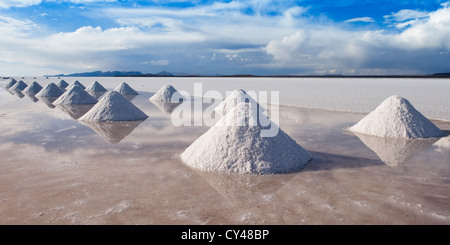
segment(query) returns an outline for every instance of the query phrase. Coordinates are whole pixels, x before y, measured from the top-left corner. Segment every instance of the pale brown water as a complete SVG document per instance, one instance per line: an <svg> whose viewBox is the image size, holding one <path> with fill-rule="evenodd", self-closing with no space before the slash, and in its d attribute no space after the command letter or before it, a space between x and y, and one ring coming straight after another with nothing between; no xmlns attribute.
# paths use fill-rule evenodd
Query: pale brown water
<svg viewBox="0 0 450 245"><path fill-rule="evenodd" d="M389 141L354 135L344 130L365 116L360 114L284 106L280 108L280 127L313 155L314 159L300 172L285 175L255 176L206 173L189 168L176 157L197 138L206 131L208 127L176 127L171 124L170 115L162 111L171 109L148 101L151 93L142 93L131 101L150 116L143 122L115 124L83 124L75 120L79 115L73 109L51 108L41 99L37 101L29 96L19 97L0 88L0 224L450 224L450 149L448 144L437 144L437 140ZM450 123L434 122L443 130L450 130Z"/></svg>

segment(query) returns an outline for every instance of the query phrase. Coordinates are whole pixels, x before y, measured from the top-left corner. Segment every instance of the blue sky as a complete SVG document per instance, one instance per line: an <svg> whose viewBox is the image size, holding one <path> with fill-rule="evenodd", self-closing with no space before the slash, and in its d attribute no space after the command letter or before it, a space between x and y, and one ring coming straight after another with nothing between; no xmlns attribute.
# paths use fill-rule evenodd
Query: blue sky
<svg viewBox="0 0 450 245"><path fill-rule="evenodd" d="M255 74L259 75L292 74L311 75L334 74L374 75L395 74L427 74L439 72L450 72L450 2L437 0L397 1L370 0L366 1L348 0L301 0L297 1L261 0L206 1L170 0L141 1L109 0L1 0L0 7L0 75L36 75L68 73L102 70L140 71L144 73L154 73L162 71L207 74Z"/></svg>

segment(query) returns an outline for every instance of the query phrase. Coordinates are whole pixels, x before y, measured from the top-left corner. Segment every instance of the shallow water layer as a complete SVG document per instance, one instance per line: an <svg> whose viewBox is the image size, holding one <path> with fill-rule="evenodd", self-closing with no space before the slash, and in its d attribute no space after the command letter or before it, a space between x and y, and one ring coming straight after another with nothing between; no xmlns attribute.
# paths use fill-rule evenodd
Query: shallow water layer
<svg viewBox="0 0 450 245"><path fill-rule="evenodd" d="M0 224L450 224L450 138L406 141L388 140L352 134L344 130L360 120L365 114L350 113L286 106L280 107L280 127L314 156L312 161L300 172L280 175L259 176L207 173L186 167L177 156L207 130L207 126L189 127L174 127L170 119L171 106L152 104L148 99L153 93L143 92L131 101L149 116L148 120L131 123L82 123L76 120L80 112L50 106L43 99L16 95L0 89L0 194ZM450 131L450 122L434 121L443 130Z"/></svg>

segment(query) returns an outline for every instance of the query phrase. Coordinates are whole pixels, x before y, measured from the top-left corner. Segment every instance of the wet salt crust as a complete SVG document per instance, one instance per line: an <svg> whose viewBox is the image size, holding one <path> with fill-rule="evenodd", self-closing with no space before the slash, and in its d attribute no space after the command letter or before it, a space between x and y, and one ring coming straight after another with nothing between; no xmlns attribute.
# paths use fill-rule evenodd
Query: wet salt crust
<svg viewBox="0 0 450 245"><path fill-rule="evenodd" d="M89 94L81 87L77 85L75 85L70 88L55 101L54 104L76 105L81 104L94 104L98 102L97 99L96 99Z"/></svg>
<svg viewBox="0 0 450 245"><path fill-rule="evenodd" d="M274 137L261 137L261 132L264 128L267 122L261 123L257 121L257 107L251 103L240 103L186 149L181 155L181 159L188 165L197 169L209 172L246 174L267 174L288 173L302 169L306 163L312 159L311 154L305 150L283 131L280 129L278 134ZM266 117L262 120L271 120ZM243 122L245 126L239 126Z"/></svg>
<svg viewBox="0 0 450 245"><path fill-rule="evenodd" d="M61 96L64 92L56 85L53 83L49 83L47 86L38 93L37 92L36 96L43 97L57 97Z"/></svg>
<svg viewBox="0 0 450 245"><path fill-rule="evenodd" d="M102 98L92 109L78 120L85 121L133 121L146 119L148 116L131 102L118 92L114 91L109 91L111 92L106 93Z"/></svg>
<svg viewBox="0 0 450 245"><path fill-rule="evenodd" d="M399 96L391 96L384 101L373 111L348 130L357 133L390 138L404 138L408 139L419 138L441 137L446 135L445 134L411 105L409 101Z"/></svg>
<svg viewBox="0 0 450 245"><path fill-rule="evenodd" d="M138 95L138 93L126 83L124 82L122 83L113 90L117 92L118 92L123 95Z"/></svg>

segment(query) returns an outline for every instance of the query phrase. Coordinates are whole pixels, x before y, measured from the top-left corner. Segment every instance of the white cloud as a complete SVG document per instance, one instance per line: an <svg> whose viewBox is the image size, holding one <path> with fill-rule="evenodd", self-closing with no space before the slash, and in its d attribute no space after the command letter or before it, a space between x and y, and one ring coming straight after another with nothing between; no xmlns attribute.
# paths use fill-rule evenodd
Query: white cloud
<svg viewBox="0 0 450 245"><path fill-rule="evenodd" d="M297 56L301 54L300 50L304 49L305 45L309 45L310 34L303 30L301 30L292 35L286 36L281 41L275 40L271 41L267 44L266 49L267 53L273 55L276 60L284 60L289 61L293 59Z"/></svg>
<svg viewBox="0 0 450 245"><path fill-rule="evenodd" d="M397 12L389 14L391 15L386 15L383 17L387 20L385 21L396 22L401 22L409 20L418 19L427 17L429 13L426 11L414 10L408 9L404 9Z"/></svg>
<svg viewBox="0 0 450 245"><path fill-rule="evenodd" d="M438 66L438 62L447 58L450 50L450 14L449 5L445 5L439 10L428 13L426 17L415 19L407 19L406 15L418 17L422 15L399 11L395 18L402 22L391 22L401 28L395 32L388 33L381 30L350 30L346 25L305 15L309 9L278 2L232 1L228 3L216 3L195 7L179 9L158 7L146 8L120 8L98 9L97 17L108 16L109 20L115 21L121 27L109 28L85 26L72 31L46 35L39 32L39 26L28 20L20 20L8 17L0 17L0 47L9 47L0 49L0 70L19 70L25 68L34 71L55 70L59 73L85 71L86 67L98 70L128 69L132 70L147 69L153 66L164 66L167 71L183 71L216 74L249 72L244 69L257 70L274 74L268 69L312 70L318 73L376 72L411 69L423 69L426 64ZM369 17L362 17L346 21L374 21ZM281 6L275 15L263 14L273 10L273 6ZM418 56L432 58L425 62L419 62ZM254 9L254 15L243 14L249 8ZM440 58L430 57L435 52Z"/></svg>
<svg viewBox="0 0 450 245"><path fill-rule="evenodd" d="M13 36L27 36L33 31L37 29L38 29L37 25L32 22L33 21L25 20L21 20L15 19L10 17L0 16L0 34L2 37L2 39Z"/></svg>
<svg viewBox="0 0 450 245"><path fill-rule="evenodd" d="M280 39L276 39L269 42L266 47L266 52L272 56L274 60L273 66L307 67L312 65L316 70L321 67L343 71L356 68L363 69L393 69L397 67L412 67L409 69L425 69L425 59L431 68L440 69L437 67L448 67L448 62L441 63L446 57L438 57L441 51L450 51L450 5L443 5L443 7L433 12L427 14L428 18L419 20L411 20L404 23L406 29L398 33L387 33L383 31L350 31L341 29L337 26L332 26L325 28L318 26L314 29L302 30L286 36ZM407 18L405 14L400 20L406 20L420 15L411 15ZM418 56L424 60L417 59Z"/></svg>
<svg viewBox="0 0 450 245"><path fill-rule="evenodd" d="M50 2L71 2L77 4L89 3L100 2L115 2L118 0L1 0L0 3L0 8L21 7L26 7L36 5L38 5L45 1Z"/></svg>
<svg viewBox="0 0 450 245"><path fill-rule="evenodd" d="M0 3L0 8L20 7L26 7L39 4L43 1L41 0L1 0Z"/></svg>
<svg viewBox="0 0 450 245"><path fill-rule="evenodd" d="M152 60L148 62L143 62L143 64L148 64L156 66L166 66L170 64L170 61L168 60Z"/></svg>
<svg viewBox="0 0 450 245"><path fill-rule="evenodd" d="M376 22L370 17L358 17L360 18L355 18L344 21L345 22L369 22L367 23L372 22Z"/></svg>

